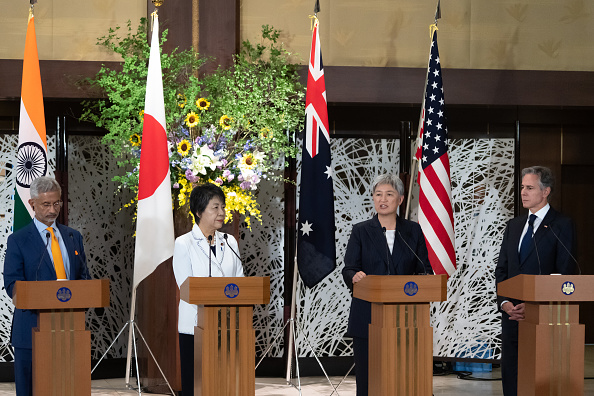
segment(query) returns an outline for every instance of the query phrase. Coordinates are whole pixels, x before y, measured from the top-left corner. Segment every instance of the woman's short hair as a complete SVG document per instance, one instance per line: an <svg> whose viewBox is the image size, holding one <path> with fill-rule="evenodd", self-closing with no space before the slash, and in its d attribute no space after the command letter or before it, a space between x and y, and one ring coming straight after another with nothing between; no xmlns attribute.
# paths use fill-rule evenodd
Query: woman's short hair
<svg viewBox="0 0 594 396"><path fill-rule="evenodd" d="M207 183L194 187L190 195L190 210L195 219L195 223L199 225L200 218L199 216L203 213L206 208L211 200L215 197L219 197L224 205L225 201L225 195L221 188L214 184L210 183Z"/></svg>
<svg viewBox="0 0 594 396"><path fill-rule="evenodd" d="M404 185L398 176L392 174L386 173L388 174L384 174L376 176L373 182L372 187L372 194L374 194L376 189L379 185L386 184L391 186L397 191L399 195L404 196Z"/></svg>
<svg viewBox="0 0 594 396"><path fill-rule="evenodd" d="M547 187L551 188L551 194L554 187L554 177L553 172L549 168L541 166L533 166L522 169L521 173L522 179L528 174L536 174L539 178L539 183L541 190Z"/></svg>
<svg viewBox="0 0 594 396"><path fill-rule="evenodd" d="M42 176L33 180L30 185L30 198L34 199L38 198L40 194L50 192L58 191L58 192L61 197L61 188L58 182L54 178L46 176Z"/></svg>

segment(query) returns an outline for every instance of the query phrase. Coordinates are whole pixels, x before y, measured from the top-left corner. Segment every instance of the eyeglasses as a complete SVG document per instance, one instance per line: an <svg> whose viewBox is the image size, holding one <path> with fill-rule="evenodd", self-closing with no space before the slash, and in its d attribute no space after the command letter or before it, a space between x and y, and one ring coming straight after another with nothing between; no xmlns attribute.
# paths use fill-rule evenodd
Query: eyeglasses
<svg viewBox="0 0 594 396"><path fill-rule="evenodd" d="M41 207L46 210L50 209L52 207L56 210L60 209L63 205L63 201L56 201L58 202L50 203L45 202L40 204Z"/></svg>

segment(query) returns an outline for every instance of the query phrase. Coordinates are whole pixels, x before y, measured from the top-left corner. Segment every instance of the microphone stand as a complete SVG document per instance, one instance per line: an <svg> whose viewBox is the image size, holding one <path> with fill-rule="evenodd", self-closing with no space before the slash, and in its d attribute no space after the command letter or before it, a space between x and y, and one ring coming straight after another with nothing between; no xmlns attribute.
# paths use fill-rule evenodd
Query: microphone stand
<svg viewBox="0 0 594 396"><path fill-rule="evenodd" d="M209 235L208 237L209 247L208 245L209 255L209 277L212 277L211 270L211 264L212 250L212 246L211 248L213 238L212 235Z"/></svg>

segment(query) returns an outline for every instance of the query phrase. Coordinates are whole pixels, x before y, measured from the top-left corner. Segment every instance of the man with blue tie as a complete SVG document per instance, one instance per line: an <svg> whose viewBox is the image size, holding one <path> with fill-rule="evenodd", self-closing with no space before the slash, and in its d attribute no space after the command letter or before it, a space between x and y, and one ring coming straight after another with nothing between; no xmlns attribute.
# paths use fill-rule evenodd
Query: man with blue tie
<svg viewBox="0 0 594 396"><path fill-rule="evenodd" d="M35 214L31 223L9 236L4 264L4 285L8 296L12 298L16 281L30 281L90 279L81 235L78 231L57 223L56 220L62 206L60 186L55 179L46 176L35 179L30 186L31 198L28 202ZM37 311L14 309L11 343L14 349L14 363L16 396L32 396L32 329L37 326Z"/></svg>
<svg viewBox="0 0 594 396"><path fill-rule="evenodd" d="M496 284L520 274L546 275L553 274L574 274L576 270L575 253L575 231L573 221L551 207L548 200L554 187L554 177L549 167L533 166L522 170L521 198L523 206L529 212L509 221L506 227L495 272ZM518 321L524 320L524 302L497 296L497 304L502 316L502 378L503 392L505 396L517 396L517 383L523 379L518 378Z"/></svg>

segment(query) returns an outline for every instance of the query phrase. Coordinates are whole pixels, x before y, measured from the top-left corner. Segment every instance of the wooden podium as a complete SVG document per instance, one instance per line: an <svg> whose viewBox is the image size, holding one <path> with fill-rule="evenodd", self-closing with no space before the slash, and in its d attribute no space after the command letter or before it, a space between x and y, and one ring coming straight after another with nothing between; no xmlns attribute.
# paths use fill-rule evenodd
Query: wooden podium
<svg viewBox="0 0 594 396"><path fill-rule="evenodd" d="M199 396L255 396L255 331L253 327L253 304L268 304L270 300L270 277L190 277L180 287L180 298L188 303L198 305L198 324L195 328L194 367L194 395Z"/></svg>
<svg viewBox="0 0 594 396"><path fill-rule="evenodd" d="M447 275L391 275L385 276L369 275L354 285L354 297L367 301L372 302L371 323L369 327L369 395L416 396L432 396L433 358L433 335L430 323L430 302L447 300Z"/></svg>
<svg viewBox="0 0 594 396"><path fill-rule="evenodd" d="M585 326L579 323L579 301L594 301L594 275L519 275L498 284L497 295L525 301L525 320L519 322L518 370L518 395L584 395L584 360Z"/></svg>
<svg viewBox="0 0 594 396"><path fill-rule="evenodd" d="M52 395L91 395L91 332L85 329L85 310L88 308L109 306L109 279L95 280L49 281L16 281L13 302L17 309L39 310L38 327L33 329L32 346L33 394L37 396Z"/></svg>

